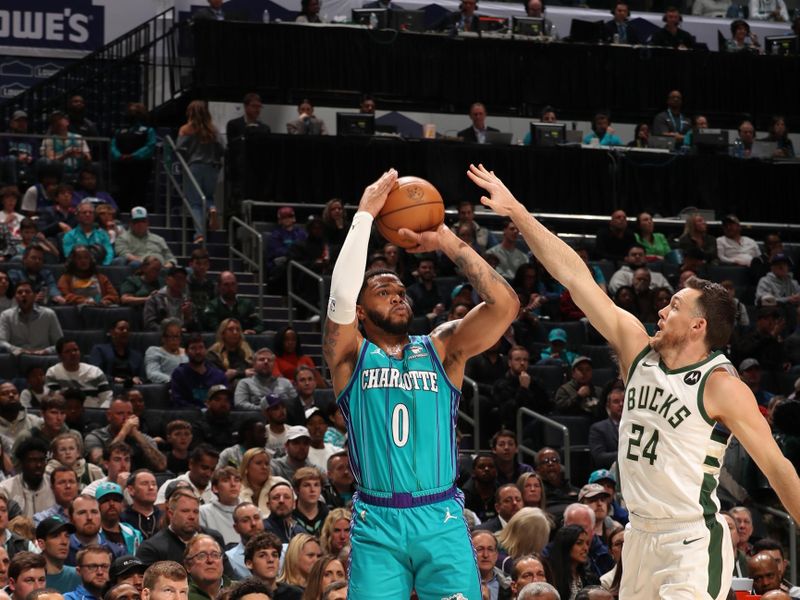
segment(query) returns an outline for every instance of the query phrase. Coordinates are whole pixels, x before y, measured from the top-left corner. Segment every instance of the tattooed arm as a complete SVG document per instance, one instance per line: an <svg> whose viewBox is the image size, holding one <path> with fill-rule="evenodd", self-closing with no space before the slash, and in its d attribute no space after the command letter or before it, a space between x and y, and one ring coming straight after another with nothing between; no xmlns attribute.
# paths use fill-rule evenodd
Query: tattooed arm
<svg viewBox="0 0 800 600"><path fill-rule="evenodd" d="M466 360L482 352L493 345L503 334L517 316L519 309L519 299L509 284L468 245L461 241L446 225L441 225L436 231L419 234L403 229L400 233L419 245L410 252L423 252L435 248L445 253L466 277L483 302L471 310L463 319L446 323L437 328L431 335L434 344L450 379L455 385L460 386Z"/></svg>

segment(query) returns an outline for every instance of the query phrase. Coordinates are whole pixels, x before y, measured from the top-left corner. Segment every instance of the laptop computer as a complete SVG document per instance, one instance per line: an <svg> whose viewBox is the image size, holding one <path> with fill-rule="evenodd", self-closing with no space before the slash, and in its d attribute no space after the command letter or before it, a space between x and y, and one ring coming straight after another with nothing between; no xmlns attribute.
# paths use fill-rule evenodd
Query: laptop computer
<svg viewBox="0 0 800 600"><path fill-rule="evenodd" d="M394 10L390 12L389 21L389 28L399 31L424 32L426 28L425 25L425 11L421 10Z"/></svg>
<svg viewBox="0 0 800 600"><path fill-rule="evenodd" d="M761 141L754 141L751 148L750 158L769 159L773 158L773 154L777 149L777 142Z"/></svg>
<svg viewBox="0 0 800 600"><path fill-rule="evenodd" d="M516 35L520 35L532 37L539 37L544 35L544 18L514 16L512 19L512 32Z"/></svg>
<svg viewBox="0 0 800 600"><path fill-rule="evenodd" d="M566 143L573 144L582 144L584 136L584 132L581 130L567 130L566 132L565 139Z"/></svg>
<svg viewBox="0 0 800 600"><path fill-rule="evenodd" d="M668 136L664 136L650 135L648 142L648 146L649 148L666 150L672 152L675 146L675 138Z"/></svg>
<svg viewBox="0 0 800 600"><path fill-rule="evenodd" d="M497 132L487 131L485 134L485 144L502 145L510 145L512 142L513 134L509 132Z"/></svg>

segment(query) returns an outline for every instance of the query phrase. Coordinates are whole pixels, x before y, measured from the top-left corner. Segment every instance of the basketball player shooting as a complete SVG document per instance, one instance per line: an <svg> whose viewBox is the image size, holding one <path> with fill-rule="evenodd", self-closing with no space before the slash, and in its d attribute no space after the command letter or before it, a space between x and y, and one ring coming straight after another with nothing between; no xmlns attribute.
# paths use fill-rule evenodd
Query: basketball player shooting
<svg viewBox="0 0 800 600"><path fill-rule="evenodd" d="M782 456L749 388L739 378L725 356L712 350L726 345L733 327L735 309L724 287L695 277L688 280L686 288L677 292L659 313L658 330L651 338L636 317L616 306L594 281L585 263L571 248L537 221L490 170L470 165L468 176L489 194L481 202L499 214L511 218L547 271L568 289L574 301L616 352L626 384L624 409L619 428L618 461L622 493L631 515L623 552L623 572L620 600L683 600L727 598L733 572L733 554L728 528L720 516L716 491L721 463L731 433L739 440L768 479L793 519L800 519L800 481L791 463Z"/></svg>
<svg viewBox="0 0 800 600"><path fill-rule="evenodd" d="M454 483L457 473L456 419L465 361L490 346L501 336L519 312L519 298L505 280L443 224L434 231L419 233L401 229L399 233L413 245L410 252L442 251L461 269L483 301L462 319L443 324L427 336L409 336L408 331L413 315L403 284L394 272L384 269L364 272L371 228L398 176L392 169L365 190L333 272L327 318L324 329L323 354L331 371L338 404L347 422L350 463L358 489L353 501L349 600L406 599L414 588L421 600L481 600L478 570L462 513L463 498Z"/></svg>

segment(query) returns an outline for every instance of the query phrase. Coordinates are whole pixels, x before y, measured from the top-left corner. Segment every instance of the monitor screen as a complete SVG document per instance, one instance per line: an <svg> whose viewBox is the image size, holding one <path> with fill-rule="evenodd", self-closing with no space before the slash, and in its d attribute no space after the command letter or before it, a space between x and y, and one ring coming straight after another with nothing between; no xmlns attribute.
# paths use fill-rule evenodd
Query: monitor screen
<svg viewBox="0 0 800 600"><path fill-rule="evenodd" d="M425 32L425 12L421 10L392 10L390 16L390 28L398 31Z"/></svg>
<svg viewBox="0 0 800 600"><path fill-rule="evenodd" d="M343 136L366 135L370 136L375 134L375 120L374 115L370 114L354 113L337 113L337 135Z"/></svg>
<svg viewBox="0 0 800 600"><path fill-rule="evenodd" d="M566 124L560 123L550 123L530 122L530 128L532 141L532 145L538 147L546 147L553 146L565 143L566 133Z"/></svg>
<svg viewBox="0 0 800 600"><path fill-rule="evenodd" d="M800 48L798 42L798 36L794 35L784 35L782 36L769 36L765 37L765 52L769 55L787 55L800 53Z"/></svg>
<svg viewBox="0 0 800 600"><path fill-rule="evenodd" d="M512 30L515 35L521 35L535 37L544 36L544 18L528 17L514 17L513 19L513 28Z"/></svg>
<svg viewBox="0 0 800 600"><path fill-rule="evenodd" d="M384 29L388 27L388 9L362 9L352 9L352 22L358 24L368 26L370 25L370 15L375 14L377 21L377 28Z"/></svg>

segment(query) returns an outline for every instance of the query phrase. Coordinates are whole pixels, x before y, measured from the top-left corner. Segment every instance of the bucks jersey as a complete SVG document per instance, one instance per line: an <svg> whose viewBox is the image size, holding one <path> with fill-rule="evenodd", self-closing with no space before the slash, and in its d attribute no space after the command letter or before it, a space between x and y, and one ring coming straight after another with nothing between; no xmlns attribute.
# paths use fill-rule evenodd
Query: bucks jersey
<svg viewBox="0 0 800 600"><path fill-rule="evenodd" d="M357 365L350 381L337 400L347 425L350 462L356 483L360 489L381 494L432 492L452 487L457 473L457 452L455 429L460 392L449 381L428 336L412 336L399 359L392 357L366 339L360 349Z"/></svg>
<svg viewBox="0 0 800 600"><path fill-rule="evenodd" d="M723 426L709 417L703 405L703 392L708 376L720 368L736 374L727 357L715 352L702 362L670 371L661 361L658 353L648 347L637 356L631 367L625 392L624 408L620 424L618 461L622 494L629 510L639 516L654 519L707 519L720 509L716 493L720 468L730 434Z"/></svg>

